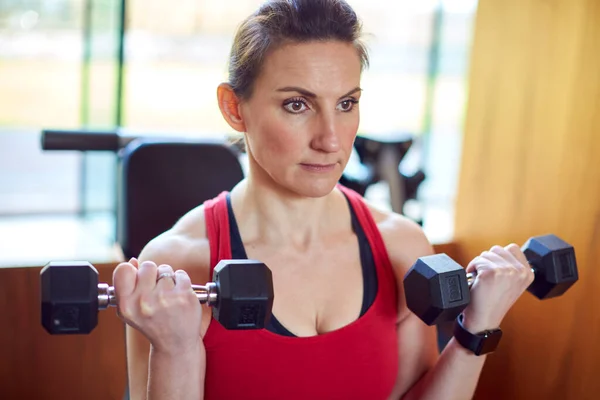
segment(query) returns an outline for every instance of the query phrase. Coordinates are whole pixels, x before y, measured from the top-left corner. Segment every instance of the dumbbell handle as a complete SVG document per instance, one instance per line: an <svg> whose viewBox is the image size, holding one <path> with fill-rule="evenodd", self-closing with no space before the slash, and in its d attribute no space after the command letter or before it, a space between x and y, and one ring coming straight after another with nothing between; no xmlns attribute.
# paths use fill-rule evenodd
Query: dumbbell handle
<svg viewBox="0 0 600 400"><path fill-rule="evenodd" d="M217 293L217 287L216 283L210 282L204 286L200 285L192 285L192 288L201 304L207 303L210 306L214 306L217 302L218 298ZM105 283L100 283L98 286L98 294L99 310L103 310L111 306L116 307L118 304L114 288Z"/></svg>
<svg viewBox="0 0 600 400"><path fill-rule="evenodd" d="M477 274L475 272L471 272L466 274L467 281L469 288L471 288L473 284ZM534 274L536 273L536 269L535 268L531 268L531 269Z"/></svg>

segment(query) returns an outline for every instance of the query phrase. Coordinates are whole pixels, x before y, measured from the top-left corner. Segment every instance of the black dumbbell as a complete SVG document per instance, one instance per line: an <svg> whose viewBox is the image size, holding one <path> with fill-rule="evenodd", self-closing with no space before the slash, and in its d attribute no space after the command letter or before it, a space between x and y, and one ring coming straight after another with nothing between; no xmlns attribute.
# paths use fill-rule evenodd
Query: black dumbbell
<svg viewBox="0 0 600 400"><path fill-rule="evenodd" d="M406 302L409 309L428 325L434 325L444 322L454 320L470 302L470 288L474 281L476 274L466 274L465 269L445 254L437 254L420 258L409 270L404 277L404 286ZM528 287L528 291L541 300L560 296L578 280L578 275L574 247L554 235L545 235L531 238L523 245L522 249L535 275L534 282Z"/></svg>
<svg viewBox="0 0 600 400"><path fill-rule="evenodd" d="M97 326L98 311L117 305L114 288L105 283L98 283L98 271L88 262L50 262L41 271L41 323L50 334L88 334ZM213 281L204 286L191 285L200 303L206 303L213 308L213 317L227 329L262 329L270 320L274 295L271 271L264 263L251 260L223 260L214 268Z"/></svg>

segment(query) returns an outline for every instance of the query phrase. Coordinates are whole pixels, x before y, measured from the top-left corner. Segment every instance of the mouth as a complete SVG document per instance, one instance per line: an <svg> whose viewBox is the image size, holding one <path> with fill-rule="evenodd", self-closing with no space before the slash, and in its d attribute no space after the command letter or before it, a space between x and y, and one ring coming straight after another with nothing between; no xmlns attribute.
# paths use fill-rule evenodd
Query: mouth
<svg viewBox="0 0 600 400"><path fill-rule="evenodd" d="M326 164L301 163L300 165L302 169L303 169L310 172L328 172L333 170L337 164L336 163Z"/></svg>

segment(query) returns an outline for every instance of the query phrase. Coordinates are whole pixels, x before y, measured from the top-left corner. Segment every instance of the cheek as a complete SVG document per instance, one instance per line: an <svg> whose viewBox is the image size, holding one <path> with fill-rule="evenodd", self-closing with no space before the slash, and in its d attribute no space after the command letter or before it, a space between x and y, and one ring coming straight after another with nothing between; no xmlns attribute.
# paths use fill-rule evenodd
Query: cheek
<svg viewBox="0 0 600 400"><path fill-rule="evenodd" d="M277 163L283 156L288 155L292 156L300 151L302 137L298 133L298 127L291 124L289 120L282 119L272 115L270 118L263 118L248 127L248 137L254 156L261 161L271 164Z"/></svg>
<svg viewBox="0 0 600 400"><path fill-rule="evenodd" d="M357 135L360 124L360 122L359 117L355 117L352 121L344 132L345 132L344 138L349 138L349 140L353 142L356 135Z"/></svg>
<svg viewBox="0 0 600 400"><path fill-rule="evenodd" d="M358 132L359 124L359 119L357 118L350 119L342 125L342 129L340 131L339 139L343 148L349 152L353 146L356 136Z"/></svg>

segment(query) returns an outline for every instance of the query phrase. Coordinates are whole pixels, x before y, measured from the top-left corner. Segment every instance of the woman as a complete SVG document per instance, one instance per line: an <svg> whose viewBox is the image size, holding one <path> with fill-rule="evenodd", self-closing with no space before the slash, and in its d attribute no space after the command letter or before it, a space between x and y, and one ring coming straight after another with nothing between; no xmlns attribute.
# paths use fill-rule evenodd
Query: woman
<svg viewBox="0 0 600 400"><path fill-rule="evenodd" d="M353 10L342 0L276 0L265 4L241 25L232 48L229 82L218 87L218 102L224 118L232 128L244 134L249 161L249 176L231 190L189 212L170 230L151 241L136 260L120 264L114 272L114 285L120 303L119 314L127 324L127 347L131 397L159 399L465 399L472 396L485 359L452 340L438 355L435 328L424 324L406 308L402 283L404 275L417 258L431 254L432 248L419 226L399 215L374 208L355 193L337 184L349 157L358 128L361 72L368 64L367 53L360 40L360 24ZM263 261L273 272L275 296L272 321L265 330L227 331L211 319L211 310L199 304L189 284L207 282L218 259L247 258ZM534 278L523 254L515 244L505 247L495 246L472 261L466 270L479 272L471 291L472 301L463 313L465 330L475 333L498 327L507 311ZM157 279L174 271L172 279Z"/></svg>

